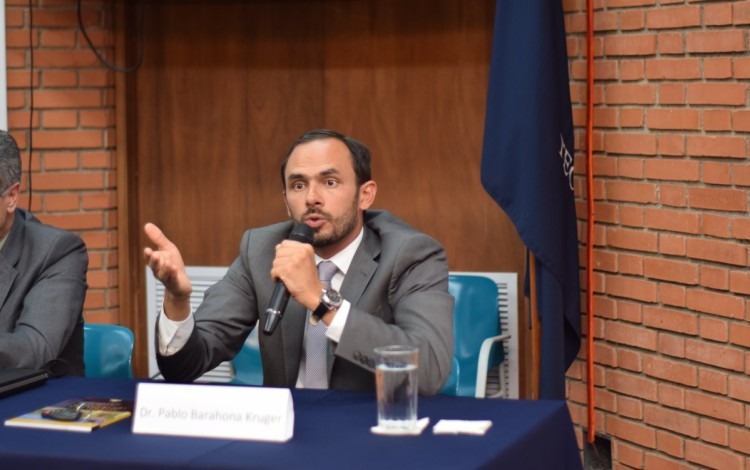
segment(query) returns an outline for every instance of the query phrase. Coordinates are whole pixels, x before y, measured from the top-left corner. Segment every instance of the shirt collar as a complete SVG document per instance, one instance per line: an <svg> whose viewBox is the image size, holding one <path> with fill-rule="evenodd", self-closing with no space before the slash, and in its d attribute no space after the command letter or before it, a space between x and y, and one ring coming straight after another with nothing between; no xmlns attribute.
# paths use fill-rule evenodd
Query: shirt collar
<svg viewBox="0 0 750 470"><path fill-rule="evenodd" d="M362 241L364 232L364 228L363 226L356 239L352 241L349 245L329 259L327 260L333 262L341 273L345 276L356 252ZM325 260L316 254L315 257L316 265Z"/></svg>

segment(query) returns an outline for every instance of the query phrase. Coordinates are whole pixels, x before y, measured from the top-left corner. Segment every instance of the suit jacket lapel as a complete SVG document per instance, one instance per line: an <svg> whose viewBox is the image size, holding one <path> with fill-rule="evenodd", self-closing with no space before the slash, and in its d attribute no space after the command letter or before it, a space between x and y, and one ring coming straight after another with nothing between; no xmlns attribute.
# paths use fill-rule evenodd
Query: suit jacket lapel
<svg viewBox="0 0 750 470"><path fill-rule="evenodd" d="M379 240L372 230L365 226L363 239L361 245L357 250L341 287L341 293L343 297L349 301L352 305L356 305L373 276L378 266L378 262L376 261L380 254L380 245Z"/></svg>

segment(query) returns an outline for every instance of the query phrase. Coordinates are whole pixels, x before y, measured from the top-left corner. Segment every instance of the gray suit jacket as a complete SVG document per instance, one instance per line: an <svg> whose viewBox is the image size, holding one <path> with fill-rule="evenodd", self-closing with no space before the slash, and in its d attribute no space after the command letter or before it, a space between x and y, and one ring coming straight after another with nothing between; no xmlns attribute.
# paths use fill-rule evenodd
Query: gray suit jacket
<svg viewBox="0 0 750 470"><path fill-rule="evenodd" d="M42 368L55 359L53 373L79 375L84 375L83 348L83 322L82 311L87 287L86 276L88 261L86 248L79 236L41 223L34 216L22 209L16 209L13 224L0 254L0 368Z"/></svg>
<svg viewBox="0 0 750 470"><path fill-rule="evenodd" d="M450 372L453 348L453 298L448 292L448 268L444 250L434 239L414 229L387 212L370 210L365 213L365 234L341 287L341 294L352 306L340 342L331 346L330 377L331 389L374 391L374 347L392 344L417 345L420 351L419 388L421 394L435 394ZM242 239L239 255L223 279L207 290L204 301L195 312L195 328L185 347L173 356L156 358L166 380L189 381L236 355L256 321L265 324L266 312L274 285L269 275L277 244L288 236L292 227L292 221L246 231ZM265 386L295 387L302 354L306 309L291 298L283 318L273 335L259 334Z"/></svg>

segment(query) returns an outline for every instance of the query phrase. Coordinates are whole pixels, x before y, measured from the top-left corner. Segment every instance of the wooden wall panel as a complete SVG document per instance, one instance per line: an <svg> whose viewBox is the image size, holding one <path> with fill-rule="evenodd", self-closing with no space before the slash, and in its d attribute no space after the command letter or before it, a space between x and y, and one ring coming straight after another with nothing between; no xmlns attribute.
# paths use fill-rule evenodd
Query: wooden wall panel
<svg viewBox="0 0 750 470"><path fill-rule="evenodd" d="M136 194L130 194L132 218L139 225L128 249L140 252L145 243L140 227L147 221L157 222L181 249L187 264L226 265L236 256L243 229L285 219L278 163L292 140L307 129L331 127L363 140L373 151L373 170L379 189L375 207L388 209L441 241L447 249L451 270L523 272L524 249L509 221L481 187L479 173L495 0L333 0L219 1L173 0L145 2L145 62L129 80L128 115L130 179ZM130 267L140 273L145 268L142 260ZM138 17L131 13L129 31Z"/></svg>

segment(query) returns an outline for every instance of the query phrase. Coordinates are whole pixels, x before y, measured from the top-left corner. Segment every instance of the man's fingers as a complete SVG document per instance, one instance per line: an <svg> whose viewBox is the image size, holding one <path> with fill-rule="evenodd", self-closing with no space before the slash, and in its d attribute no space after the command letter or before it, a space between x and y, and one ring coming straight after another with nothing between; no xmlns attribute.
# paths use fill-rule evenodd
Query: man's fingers
<svg viewBox="0 0 750 470"><path fill-rule="evenodd" d="M155 224L149 222L145 224L144 228L144 232L153 244L156 245L157 249L160 250L171 248L173 244Z"/></svg>

